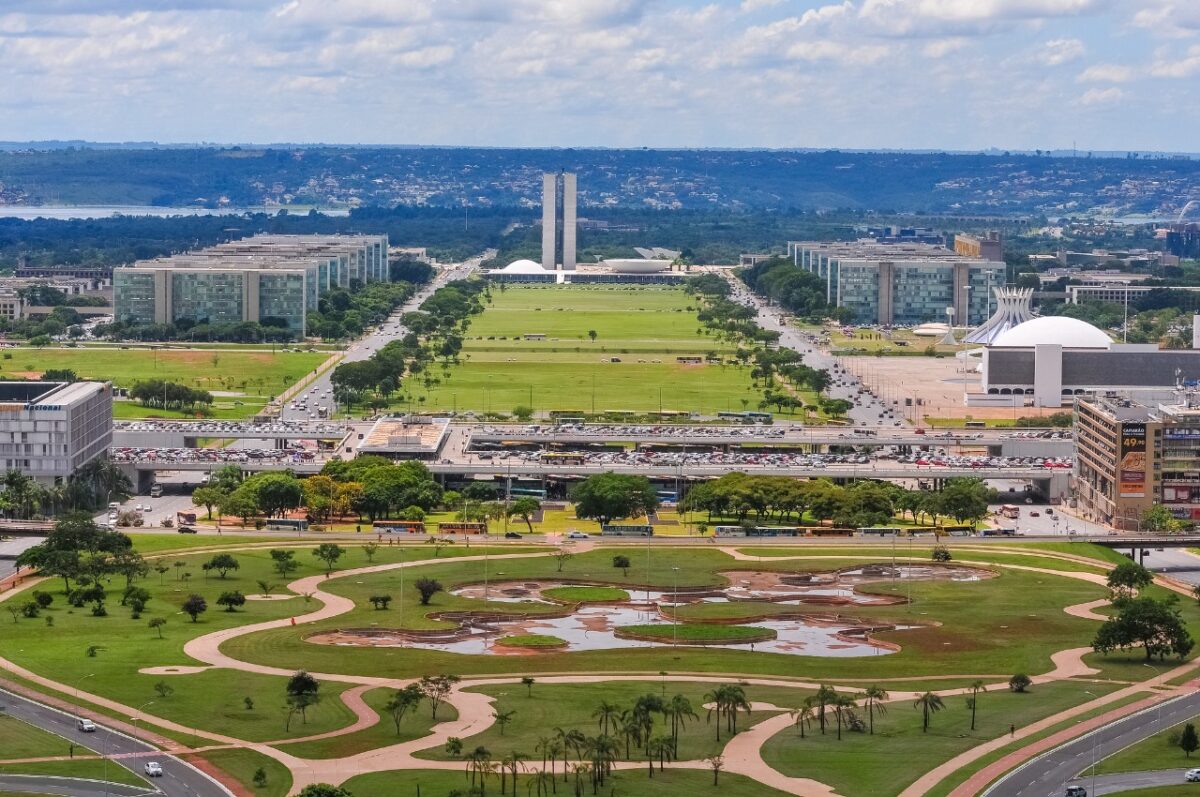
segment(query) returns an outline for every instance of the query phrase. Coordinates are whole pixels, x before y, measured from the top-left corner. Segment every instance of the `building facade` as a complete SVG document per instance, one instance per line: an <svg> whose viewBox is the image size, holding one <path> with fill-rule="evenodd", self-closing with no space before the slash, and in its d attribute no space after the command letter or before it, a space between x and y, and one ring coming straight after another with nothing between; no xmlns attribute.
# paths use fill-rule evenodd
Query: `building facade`
<svg viewBox="0 0 1200 797"><path fill-rule="evenodd" d="M923 244L886 244L870 241L849 243L822 243L788 242L788 255L796 265L819 277L825 283L827 303L852 310L854 323L888 325L910 325L947 320L947 308L952 309L955 325L981 325L991 314L993 307L991 291L1004 280L1004 263L962 257L944 248Z"/></svg>
<svg viewBox="0 0 1200 797"><path fill-rule="evenodd" d="M571 271L576 270L577 186L575 173L543 173L542 226L542 268L550 272L556 270Z"/></svg>
<svg viewBox="0 0 1200 797"><path fill-rule="evenodd" d="M1140 393L1106 395L1077 401L1075 494L1081 516L1125 530L1140 531L1142 513L1154 505L1166 506L1176 518L1190 522L1200 521L1200 410L1195 396L1181 391L1168 394Z"/></svg>
<svg viewBox="0 0 1200 797"><path fill-rule="evenodd" d="M61 483L84 464L104 454L112 442L112 388L108 383L94 382L59 383L45 382L0 382L0 462L6 470L16 469L46 485Z"/></svg>
<svg viewBox="0 0 1200 797"><path fill-rule="evenodd" d="M388 280L388 245L386 236L304 236L260 235L173 257L144 261L113 271L115 320L128 323L151 323L232 324L254 322L288 329L295 338L305 335L307 312L317 309L320 298L334 288L350 289L361 284Z"/></svg>
<svg viewBox="0 0 1200 797"><path fill-rule="evenodd" d="M998 231L990 231L983 235L976 235L961 233L954 235L953 250L961 256L1003 262L1003 245L1001 235Z"/></svg>

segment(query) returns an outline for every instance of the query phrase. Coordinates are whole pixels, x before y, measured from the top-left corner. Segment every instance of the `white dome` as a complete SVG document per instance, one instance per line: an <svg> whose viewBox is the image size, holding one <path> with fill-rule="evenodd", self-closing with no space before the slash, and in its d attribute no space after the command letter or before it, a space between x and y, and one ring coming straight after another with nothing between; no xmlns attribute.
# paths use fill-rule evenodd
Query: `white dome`
<svg viewBox="0 0 1200 797"><path fill-rule="evenodd" d="M654 273L667 270L672 262L667 260L633 259L604 259L602 264L619 273L633 274L638 273Z"/></svg>
<svg viewBox="0 0 1200 797"><path fill-rule="evenodd" d="M500 273L517 274L534 274L549 273L542 267L540 263L527 259L519 259L500 269Z"/></svg>
<svg viewBox="0 0 1200 797"><path fill-rule="evenodd" d="M1044 316L1024 322L1000 334L990 345L997 347L1032 347L1039 344L1059 344L1066 348L1109 349L1113 341L1103 330L1083 321L1063 316Z"/></svg>

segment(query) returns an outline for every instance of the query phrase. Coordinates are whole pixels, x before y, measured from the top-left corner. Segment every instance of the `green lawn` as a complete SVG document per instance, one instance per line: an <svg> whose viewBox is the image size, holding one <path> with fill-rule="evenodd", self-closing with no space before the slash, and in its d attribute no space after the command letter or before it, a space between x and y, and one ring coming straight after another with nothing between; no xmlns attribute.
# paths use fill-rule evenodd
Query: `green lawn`
<svg viewBox="0 0 1200 797"><path fill-rule="evenodd" d="M761 395L751 387L748 368L735 364L682 365L675 358L717 352L733 360L730 347L698 332L695 301L679 288L641 287L600 288L516 286L493 292L493 302L472 321L464 345L461 364L453 367L447 376L433 372L443 383L426 386L417 377L405 381L410 401L397 400L397 406L441 410L510 412L517 405L531 405L536 411L565 410L588 412L611 410L656 411L661 409L711 414L723 410L742 410L742 398L755 407ZM546 334L546 341L524 341L525 334ZM589 329L598 333L595 342L588 337Z"/></svg>
<svg viewBox="0 0 1200 797"><path fill-rule="evenodd" d="M68 756L71 752L71 741L40 729L0 712L0 758L8 759ZM94 759L84 760L0 765L0 772L28 774L43 774L101 779L107 771L107 779L113 782L140 785L145 782L119 765ZM76 744L73 749L76 756L95 756L95 752L82 745Z"/></svg>
<svg viewBox="0 0 1200 797"><path fill-rule="evenodd" d="M611 780L606 782L601 794L625 797L678 797L683 794L699 796L709 794L725 797L782 797L786 794L741 776L721 773L718 786L713 786L713 777L709 772L678 770L655 771L653 778L648 778L644 767L634 770L616 772ZM465 793L469 784L463 772L435 770L405 770L359 775L342 784L355 796L384 795L395 797L441 796L458 791ZM499 794L500 780L490 777L486 793ZM574 784L562 784L561 772L558 785L562 796L573 794ZM530 794L527 775L519 779L519 794ZM582 784L583 794L593 793L585 775Z"/></svg>
<svg viewBox="0 0 1200 797"><path fill-rule="evenodd" d="M210 762L242 783L248 791L257 797L285 797L290 790L292 780L291 775L287 768L273 759L248 749L227 749L210 751L197 756ZM252 785L254 774L260 767L267 776L266 786L259 788Z"/></svg>
<svg viewBox="0 0 1200 797"><path fill-rule="evenodd" d="M1188 768L1200 765L1200 755L1186 756L1176 741L1184 726L1184 722L1172 728L1155 734L1101 761L1097 769L1097 773L1114 773L1149 770L1180 768ZM1190 721L1194 724L1200 722L1200 718L1194 718Z"/></svg>
<svg viewBox="0 0 1200 797"><path fill-rule="evenodd" d="M840 742L829 728L824 736L811 727L803 740L794 727L773 736L763 748L763 760L786 775L815 778L846 794L896 795L915 779L942 762L984 741L1009 734L1010 725L1021 727L1092 698L1084 689L1100 695L1119 689L1121 685L1066 681L1033 687L1028 693L990 692L979 696L976 731L970 731L970 714L964 697L945 697L945 708L932 716L928 732L922 732L922 713L909 702L889 704L886 716L877 716L875 736L862 733L844 733Z"/></svg>
<svg viewBox="0 0 1200 797"><path fill-rule="evenodd" d="M539 634L525 634L521 635L507 636L497 639L495 644L508 647L529 648L533 649L544 648L565 647L568 642L558 637Z"/></svg>
<svg viewBox="0 0 1200 797"><path fill-rule="evenodd" d="M26 348L6 350L0 363L0 378L34 378L47 369L68 368L84 378L112 381L116 387L129 388L139 381L160 378L212 392L234 394L217 396L213 409L217 417L245 417L256 413L268 399L319 367L330 354L319 352L283 352L235 350L221 351L122 349L87 349ZM114 406L117 418L178 415L141 407L133 402L117 401Z"/></svg>
<svg viewBox="0 0 1200 797"><path fill-rule="evenodd" d="M695 643L720 642L741 643L774 639L776 634L772 630L747 626L685 622L666 625L661 624L621 626L617 629L618 635L625 635L636 638L651 638L666 641L677 639L682 641Z"/></svg>
<svg viewBox="0 0 1200 797"><path fill-rule="evenodd" d="M630 596L626 590L612 587L567 586L547 589L542 591L542 596L569 603L580 602L614 602L628 600Z"/></svg>
<svg viewBox="0 0 1200 797"><path fill-rule="evenodd" d="M365 693L364 700L381 718L380 722L366 729L353 733L321 740L283 745L279 748L290 754L303 758L330 758L347 756L425 736L435 724L457 718L457 713L453 706L444 703L439 706L437 722L433 720L428 702L424 701L414 710L405 715L399 725L399 732L393 718L386 710L385 705L394 692L387 689L375 689Z"/></svg>
<svg viewBox="0 0 1200 797"><path fill-rule="evenodd" d="M0 765L0 773L53 776L60 777L81 778L137 786L146 786L146 781L135 773L115 763L98 760L70 761Z"/></svg>
<svg viewBox="0 0 1200 797"><path fill-rule="evenodd" d="M497 724L482 733L463 739L464 749L471 750L478 746L487 747L497 757L514 749L541 763L540 739L555 736L555 728L577 729L587 736L600 734L599 720L592 714L601 703L607 702L622 710L630 708L638 697L650 694L669 700L678 693L688 699L697 718L687 720L680 732L679 757L684 760L697 759L720 752L729 737L725 729L721 727L721 741L717 742L715 721L709 721L704 698L717 684L649 680L642 682L620 681L590 684L534 684L530 690L520 684L495 685L471 689L494 697L493 709L500 712L515 711L512 720L502 734ZM774 689L746 686L747 700L768 702L783 707L798 705L810 692L780 688ZM769 711L739 714L737 727L742 730L777 713ZM609 733L622 741L622 760L645 760L636 743L630 747L628 759L624 754L624 735L610 726ZM670 723L655 713L652 735L670 735ZM450 758L442 748L433 748L419 753L421 757L443 760Z"/></svg>

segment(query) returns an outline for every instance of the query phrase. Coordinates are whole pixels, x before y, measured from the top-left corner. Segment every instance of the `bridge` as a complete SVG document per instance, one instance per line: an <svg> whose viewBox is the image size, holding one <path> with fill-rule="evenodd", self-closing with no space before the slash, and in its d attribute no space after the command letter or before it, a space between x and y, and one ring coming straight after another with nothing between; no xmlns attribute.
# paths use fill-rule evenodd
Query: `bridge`
<svg viewBox="0 0 1200 797"><path fill-rule="evenodd" d="M201 439L274 440L282 444L297 440L342 440L356 429L354 423L339 421L283 422L277 421L114 421L112 448L197 448Z"/></svg>

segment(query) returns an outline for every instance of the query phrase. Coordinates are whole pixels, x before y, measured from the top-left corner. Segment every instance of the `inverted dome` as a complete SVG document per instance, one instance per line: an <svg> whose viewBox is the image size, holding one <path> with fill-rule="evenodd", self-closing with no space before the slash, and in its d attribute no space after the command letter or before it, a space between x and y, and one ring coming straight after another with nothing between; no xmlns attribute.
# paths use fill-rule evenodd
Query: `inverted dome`
<svg viewBox="0 0 1200 797"><path fill-rule="evenodd" d="M615 272L628 274L643 273L654 273L666 270L670 267L672 261L666 260L636 259L606 259L601 262Z"/></svg>
<svg viewBox="0 0 1200 797"><path fill-rule="evenodd" d="M1059 316L1044 316L1024 322L1000 334L990 345L997 347L1031 347L1041 344L1058 344L1066 348L1109 349L1112 343L1110 337L1102 330L1081 320Z"/></svg>
<svg viewBox="0 0 1200 797"><path fill-rule="evenodd" d="M538 263L528 259L520 259L510 263L506 266L499 270L502 273L515 274L531 274L552 273L547 271Z"/></svg>

